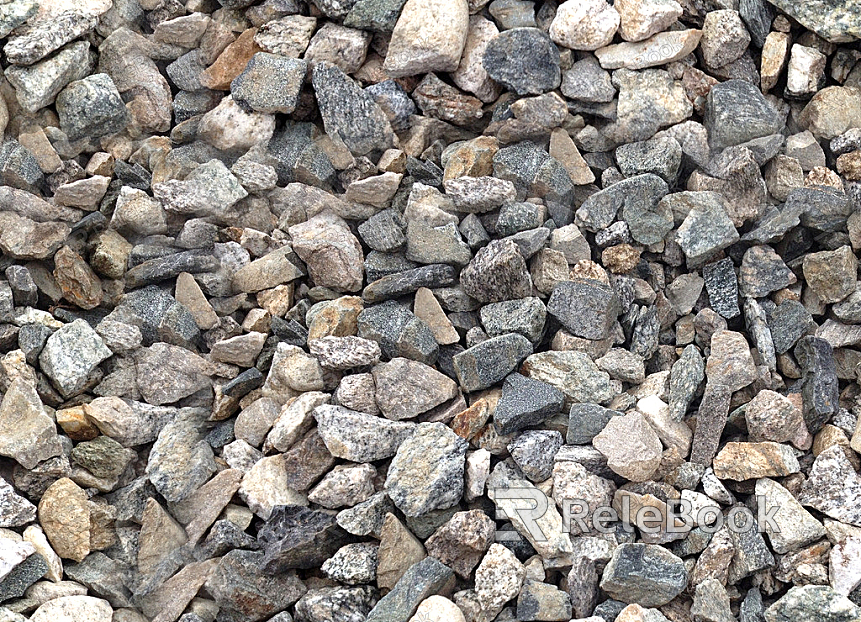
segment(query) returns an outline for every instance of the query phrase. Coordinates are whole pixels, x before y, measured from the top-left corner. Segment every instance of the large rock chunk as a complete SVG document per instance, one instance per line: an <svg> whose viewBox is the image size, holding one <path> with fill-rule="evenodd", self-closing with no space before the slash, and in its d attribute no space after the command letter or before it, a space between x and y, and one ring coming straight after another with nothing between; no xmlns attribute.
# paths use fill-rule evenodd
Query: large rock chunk
<svg viewBox="0 0 861 622"><path fill-rule="evenodd" d="M386 596L382 598L368 615L366 622L408 622L425 599L444 590L454 582L454 573L449 567L433 557L426 557L409 568L393 589Z"/></svg>
<svg viewBox="0 0 861 622"><path fill-rule="evenodd" d="M319 62L314 67L312 73L312 84L316 94L321 116L327 133L339 136L346 146L356 155L365 155L371 152L385 150L393 145L394 134L388 119L378 104L354 81L333 64L326 62Z"/></svg>
<svg viewBox="0 0 861 622"><path fill-rule="evenodd" d="M765 622L855 622L861 618L861 609L846 597L837 593L830 586L813 585L793 586L785 595L765 611Z"/></svg>
<svg viewBox="0 0 861 622"><path fill-rule="evenodd" d="M169 502L174 503L182 501L190 496L214 474L217 470L211 446L204 440L202 430L203 418L199 412L192 411L184 413L163 427L150 452L146 473L155 488Z"/></svg>
<svg viewBox="0 0 861 622"><path fill-rule="evenodd" d="M814 463L808 478L804 483L798 497L801 504L814 508L839 521L861 526L861 477L855 471L841 446L833 445L819 454Z"/></svg>
<svg viewBox="0 0 861 622"><path fill-rule="evenodd" d="M416 425L412 423L392 421L376 416L350 410L342 406L328 405L320 405L314 411L314 416L317 422L319 434L329 451L336 457L357 462L371 462L393 457L401 444L414 432Z"/></svg>
<svg viewBox="0 0 861 622"><path fill-rule="evenodd" d="M99 73L69 84L57 97L56 105L61 127L71 141L86 137L100 137L122 131L130 121L130 115L110 75Z"/></svg>
<svg viewBox="0 0 861 622"><path fill-rule="evenodd" d="M592 441L594 447L607 457L607 465L616 473L632 481L639 482L649 480L659 466L663 449L658 436L640 412L634 411L627 415L611 417L604 429Z"/></svg>
<svg viewBox="0 0 861 622"><path fill-rule="evenodd" d="M269 519L259 530L258 539L264 550L264 556L259 562L259 568L265 574L276 575L290 569L302 569L318 567L347 542L348 535L336 522L335 517L327 513L294 505L277 507Z"/></svg>
<svg viewBox="0 0 861 622"><path fill-rule="evenodd" d="M774 523L766 521L764 527L774 551L780 554L784 554L812 543L825 536L825 529L819 521L806 511L791 493L775 481L768 478L757 479L755 490L758 502L766 512L771 507L779 508L773 517ZM776 529L771 525L776 525Z"/></svg>
<svg viewBox="0 0 861 622"><path fill-rule="evenodd" d="M40 606L30 617L31 622L110 622L113 618L113 609L107 600L83 595L66 595L51 599Z"/></svg>
<svg viewBox="0 0 861 622"><path fill-rule="evenodd" d="M759 89L744 80L729 80L714 86L708 94L704 122L709 134L709 142L713 149L720 150L727 147L740 144L758 138L778 133L783 129L784 123L783 118L765 98Z"/></svg>
<svg viewBox="0 0 861 622"><path fill-rule="evenodd" d="M42 369L64 397L72 397L85 389L98 365L113 354L104 344L102 339L85 320L79 319L63 326L49 337L40 355L39 360Z"/></svg>
<svg viewBox="0 0 861 622"><path fill-rule="evenodd" d="M486 47L482 63L485 70L490 78L521 95L546 93L560 86L561 78L559 50L548 35L536 28L521 27L503 31L490 40Z"/></svg>
<svg viewBox="0 0 861 622"><path fill-rule="evenodd" d="M472 392L487 388L501 381L532 353L533 349L530 341L518 333L510 333L486 340L454 356L452 362L461 387L465 392Z"/></svg>
<svg viewBox="0 0 861 622"><path fill-rule="evenodd" d="M647 607L656 607L668 603L685 589L688 580L685 566L682 560L661 546L645 544L621 544L615 550L602 575L601 588L613 598L629 603L634 602Z"/></svg>
<svg viewBox="0 0 861 622"><path fill-rule="evenodd" d="M334 214L324 213L316 216L303 223L292 226L288 229L293 241L293 249L308 266L309 273L315 284L341 291L351 292L360 290L363 282L362 270L364 258L361 246L344 221Z"/></svg>
<svg viewBox="0 0 861 622"><path fill-rule="evenodd" d="M90 511L88 507L88 497L85 491L68 478L61 478L49 486L39 503L39 521L53 548L60 557L80 562L90 553Z"/></svg>
<svg viewBox="0 0 861 622"><path fill-rule="evenodd" d="M54 422L46 412L35 387L31 385L23 378L13 379L0 404L0 454L14 459L25 468L32 469L40 462L62 454L62 447L59 440Z"/></svg>
<svg viewBox="0 0 861 622"><path fill-rule="evenodd" d="M433 364L437 359L439 347L430 328L410 311L395 301L388 301L382 304L365 309L358 314L357 324L359 337L378 342L384 355L390 358L404 357L429 365Z"/></svg>
<svg viewBox="0 0 861 622"><path fill-rule="evenodd" d="M372 372L376 389L376 401L384 416L395 421L413 418L457 396L457 384L445 375L422 363L399 357L390 362L377 365Z"/></svg>
<svg viewBox="0 0 861 622"><path fill-rule="evenodd" d="M494 415L494 420L496 427L500 434L505 435L518 431L524 428L540 424L551 416L561 411L564 403L565 396L560 390L546 383L515 373L508 376L503 384L501 397L498 402Z"/></svg>
<svg viewBox="0 0 861 622"><path fill-rule="evenodd" d="M207 375L211 368L205 359L185 348L158 341L148 348L142 348L136 354L137 379L140 392L146 402L153 405L171 404L200 390L210 386L211 382Z"/></svg>
<svg viewBox="0 0 861 622"><path fill-rule="evenodd" d="M165 209L187 216L210 216L223 212L248 195L237 179L220 160L213 159L197 167L183 180L172 179L153 185L153 195L164 203Z"/></svg>
<svg viewBox="0 0 861 622"><path fill-rule="evenodd" d="M384 63L385 72L393 78L433 72L452 72L458 68L467 36L469 13L468 0L407 0L394 27Z"/></svg>
<svg viewBox="0 0 861 622"><path fill-rule="evenodd" d="M273 576L261 574L259 567L264 554L258 552L237 549L229 552L221 558L205 585L207 590L214 598L220 609L219 615L232 617L226 619L241 619L251 621L264 620L295 603L306 591L304 584L300 581L295 572L286 572Z"/></svg>
<svg viewBox="0 0 861 622"><path fill-rule="evenodd" d="M442 423L421 423L412 435L401 444L389 468L385 486L386 492L398 508L407 516L420 516L437 509L444 509L457 503L463 493L463 479L467 442Z"/></svg>
<svg viewBox="0 0 861 622"><path fill-rule="evenodd" d="M549 34L554 42L564 47L577 50L595 50L611 43L620 23L620 15L618 11L604 0L589 0L582 2L564 2L559 8L549 30Z"/></svg>
<svg viewBox="0 0 861 622"><path fill-rule="evenodd" d="M482 302L496 302L529 297L532 292L532 281L525 261L517 245L512 240L494 240L477 252L475 256L461 273L461 285L468 295Z"/></svg>
<svg viewBox="0 0 861 622"><path fill-rule="evenodd" d="M858 13L858 8L854 0L816 0L812 2L800 4L787 0L769 0L769 2L788 14L808 29L814 32L823 38L833 43L839 43L853 41L861 39L861 17Z"/></svg>
<svg viewBox="0 0 861 622"><path fill-rule="evenodd" d="M548 311L561 322L569 332L576 336L595 340L607 338L621 310L619 299L613 289L601 282L589 279L579 279L574 281L567 281L557 284L548 303Z"/></svg>

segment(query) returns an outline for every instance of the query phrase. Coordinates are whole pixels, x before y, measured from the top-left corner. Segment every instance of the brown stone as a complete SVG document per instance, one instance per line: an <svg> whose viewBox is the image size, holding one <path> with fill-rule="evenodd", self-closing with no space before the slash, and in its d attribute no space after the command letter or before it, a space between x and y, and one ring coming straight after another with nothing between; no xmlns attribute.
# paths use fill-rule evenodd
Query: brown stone
<svg viewBox="0 0 861 622"><path fill-rule="evenodd" d="M461 577L467 580L493 541L495 530L495 522L481 510L455 513L450 520L440 527L427 539L426 544L428 554L438 559L451 568Z"/></svg>
<svg viewBox="0 0 861 622"><path fill-rule="evenodd" d="M799 472L799 464L790 446L771 442L728 442L716 456L713 463L714 474L720 479L730 479L738 481L764 477L780 477Z"/></svg>
<svg viewBox="0 0 861 622"><path fill-rule="evenodd" d="M200 82L206 88L214 90L229 90L231 82L242 72L250 59L258 52L263 51L254 40L258 28L251 28L246 30L232 43L226 47L213 64L200 74Z"/></svg>
<svg viewBox="0 0 861 622"><path fill-rule="evenodd" d="M54 254L54 262L55 268L53 273L56 281L60 287L66 300L83 309L93 309L101 303L103 295L102 285L100 279L80 255L67 246L63 246Z"/></svg>
<svg viewBox="0 0 861 622"><path fill-rule="evenodd" d="M364 309L364 305L360 297L352 296L343 296L327 304L314 316L309 325L308 341L330 336L342 337L347 336L354 336L358 333L357 318L360 312Z"/></svg>
<svg viewBox="0 0 861 622"><path fill-rule="evenodd" d="M148 498L142 517L142 525L139 537L139 545L137 559L139 571L145 575L152 572L173 552L186 543L188 539L185 531L179 523L153 498Z"/></svg>

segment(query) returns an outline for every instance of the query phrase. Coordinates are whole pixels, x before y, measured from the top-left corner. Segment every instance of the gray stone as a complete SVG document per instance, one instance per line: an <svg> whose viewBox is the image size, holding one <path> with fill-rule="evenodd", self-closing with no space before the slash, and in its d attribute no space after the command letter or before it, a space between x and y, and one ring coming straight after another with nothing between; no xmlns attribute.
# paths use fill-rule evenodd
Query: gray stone
<svg viewBox="0 0 861 622"><path fill-rule="evenodd" d="M810 585L792 587L785 595L765 611L765 622L813 622L814 620L824 622L853 622L861 618L861 609L846 597L837 593L830 586Z"/></svg>
<svg viewBox="0 0 861 622"><path fill-rule="evenodd" d="M370 462L394 456L402 442L412 435L416 427L413 423L392 421L369 414L356 412L342 406L320 405L314 411L314 416L317 422L317 431L328 449L336 457L357 462Z"/></svg>
<svg viewBox="0 0 861 622"><path fill-rule="evenodd" d="M61 127L71 141L86 137L98 137L122 131L130 121L130 115L110 75L99 73L71 83L57 95L56 105Z"/></svg>
<svg viewBox="0 0 861 622"><path fill-rule="evenodd" d="M213 159L197 167L183 180L172 179L153 185L153 195L163 202L165 209L184 215L210 216L223 212L248 195L237 179L220 160Z"/></svg>
<svg viewBox="0 0 861 622"><path fill-rule="evenodd" d="M529 339L533 344L537 344L542 337L546 319L546 308L539 298L531 297L518 300L506 301L484 305L480 311L480 318L485 330L489 336L493 337L508 333L518 333Z"/></svg>
<svg viewBox="0 0 861 622"><path fill-rule="evenodd" d="M418 267L412 262L400 255L384 255L380 253L375 254L372 250L366 258L365 266L369 280L373 280L362 292L363 299L370 303L375 303L412 293L423 287L436 288L451 285L456 282L456 272L453 267L443 264L435 264ZM381 266L384 258L392 259L396 265L390 269L389 265ZM385 273L374 280L377 271L385 267Z"/></svg>
<svg viewBox="0 0 861 622"><path fill-rule="evenodd" d="M612 558L605 568L601 581L601 588L612 597L625 602L635 602L643 606L652 607L663 605L669 602L684 590L687 584L687 574L683 561L661 546L644 544L622 544L615 549Z"/></svg>
<svg viewBox="0 0 861 622"><path fill-rule="evenodd" d="M612 101L616 91L611 82L610 74L602 68L594 57L589 56L571 65L570 69L566 70L562 75L561 92L569 99L595 103L602 103Z"/></svg>
<svg viewBox="0 0 861 622"><path fill-rule="evenodd" d="M740 314L738 303L738 281L733 263L730 258L726 258L707 264L702 268L703 277L711 308L726 319L732 319Z"/></svg>
<svg viewBox="0 0 861 622"><path fill-rule="evenodd" d="M509 240L494 240L479 251L461 273L461 286L468 295L482 302L496 302L527 297L531 294L532 282L525 261L516 244Z"/></svg>
<svg viewBox="0 0 861 622"><path fill-rule="evenodd" d="M520 334L510 333L483 341L462 352L456 354L453 358L453 364L461 387L466 393L488 388L501 381L522 363L533 351L532 344Z"/></svg>
<svg viewBox="0 0 861 622"><path fill-rule="evenodd" d="M416 417L458 396L456 383L443 374L424 364L404 358L394 358L390 362L377 365L373 370L376 392L375 397L380 410L386 418L396 421Z"/></svg>
<svg viewBox="0 0 861 622"><path fill-rule="evenodd" d="M559 51L548 35L536 28L514 28L502 32L488 43L482 63L489 77L520 95L545 93L558 87L561 82Z"/></svg>
<svg viewBox="0 0 861 622"><path fill-rule="evenodd" d="M79 393L85 389L98 365L113 354L105 345L101 337L82 319L78 319L56 331L48 338L39 358L41 368L64 396L70 397Z"/></svg>
<svg viewBox="0 0 861 622"><path fill-rule="evenodd" d="M380 600L367 616L367 622L406 622L413 616L421 602L431 595L441 592L448 584L453 583L454 575L453 571L434 557L427 557L411 566L390 592Z"/></svg>
<svg viewBox="0 0 861 622"><path fill-rule="evenodd" d="M758 88L743 80L730 80L720 83L711 89L707 97L704 124L709 133L709 142L712 148L718 150L743 143L753 139L781 132L784 126L783 118L764 97Z"/></svg>
<svg viewBox="0 0 861 622"><path fill-rule="evenodd" d="M11 37L3 48L7 59L10 64L29 65L45 57L52 52L92 30L96 24L96 20L94 16L70 10L66 10L45 16L32 24L31 28L24 34Z"/></svg>
<svg viewBox="0 0 861 622"><path fill-rule="evenodd" d="M794 350L795 356L802 370L802 391L804 420L810 432L815 434L827 423L838 408L839 386L832 346L826 341L818 337L806 336L799 340Z"/></svg>
<svg viewBox="0 0 861 622"><path fill-rule="evenodd" d="M344 25L348 27L379 32L390 32L394 29L397 19L406 0L357 0L344 19Z"/></svg>
<svg viewBox="0 0 861 622"><path fill-rule="evenodd" d="M678 141L669 136L657 136L645 141L632 143L618 147L616 151L616 158L620 171L627 177L650 173L660 176L666 182L673 183L677 177L682 158L682 149Z"/></svg>
<svg viewBox="0 0 861 622"><path fill-rule="evenodd" d="M202 418L199 413L186 413L164 426L152 448L146 470L149 479L166 500L173 503L186 499L211 477L217 470L212 449L203 439L202 428Z"/></svg>
<svg viewBox="0 0 861 622"><path fill-rule="evenodd" d="M235 102L241 106L262 113L292 113L296 108L307 70L307 63L303 60L288 58L275 54L259 52L250 59L241 74L235 78L231 84L231 93Z"/></svg>
<svg viewBox="0 0 861 622"><path fill-rule="evenodd" d="M688 203L690 209L676 233L676 240L687 258L688 266L694 267L702 264L719 251L735 243L739 238L739 234L728 215L721 196L714 192L686 192L673 195L673 200Z"/></svg>
<svg viewBox="0 0 861 622"><path fill-rule="evenodd" d="M0 37L6 37L13 29L22 24L38 12L39 4L34 0L15 0L2 6L0 10Z"/></svg>
<svg viewBox="0 0 861 622"><path fill-rule="evenodd" d="M585 445L590 443L595 436L601 432L613 416L621 415L622 413L604 407L597 404L581 403L570 406L566 442L570 445Z"/></svg>
<svg viewBox="0 0 861 622"><path fill-rule="evenodd" d="M35 112L53 103L60 91L71 82L86 77L92 69L92 63L89 42L82 41L70 45L50 58L28 67L13 65L6 70L5 75L15 88L17 100L26 111Z"/></svg>
<svg viewBox="0 0 861 622"><path fill-rule="evenodd" d="M307 590L294 572L286 572L273 576L260 573L259 566L264 554L254 551L232 550L220 559L205 584L207 590L213 597L220 608L219 616L230 617L225 619L243 619L251 621L263 620L295 603Z"/></svg>
<svg viewBox="0 0 861 622"><path fill-rule="evenodd" d="M494 422L499 433L503 435L518 431L524 428L540 424L548 418L562 410L565 397L562 391L546 383L515 373L506 377L502 390L502 395L498 402L494 415Z"/></svg>
<svg viewBox="0 0 861 622"><path fill-rule="evenodd" d="M410 311L394 301L388 301L364 310L357 316L359 337L378 342L383 353L388 358L404 357L428 364L433 364L437 358L439 347L430 328Z"/></svg>
<svg viewBox="0 0 861 622"><path fill-rule="evenodd" d="M619 299L615 292L608 286L601 282L589 279L580 279L573 281L565 281L556 285L547 306L549 312L565 326L573 335L589 339L602 339L608 336L621 310Z"/></svg>
<svg viewBox="0 0 861 622"><path fill-rule="evenodd" d="M377 591L369 586L347 587L338 586L313 589L309 590L296 604L295 608L297 620L323 620L327 619L350 620L364 619L377 602ZM272 622L292 622L292 619L282 621L271 618Z"/></svg>
<svg viewBox="0 0 861 622"><path fill-rule="evenodd" d="M344 74L340 69L328 62L320 62L315 65L312 72L312 80L321 114L327 133L339 136L351 151L357 155L364 155L374 151L382 151L392 146L394 135L388 120L380 107L351 79Z"/></svg>
<svg viewBox="0 0 861 622"><path fill-rule="evenodd" d="M14 459L26 469L33 469L39 462L62 454L62 446L58 437L54 422L45 410L36 388L23 378L19 377L11 381L0 405L0 454Z"/></svg>
<svg viewBox="0 0 861 622"><path fill-rule="evenodd" d="M304 569L318 567L346 543L349 535L337 525L334 516L328 513L295 505L287 505L274 508L271 517L263 524L258 532L258 540L263 548L264 554L258 562L258 574L262 571L263 575L277 575L294 568Z"/></svg>
<svg viewBox="0 0 861 622"><path fill-rule="evenodd" d="M457 436L446 426L440 423L421 423L416 429L413 435L401 443L389 469L385 487L387 493L394 503L407 516L416 517L437 509L444 509L457 503L463 493L463 477L467 444L465 440Z"/></svg>
<svg viewBox="0 0 861 622"><path fill-rule="evenodd" d="M834 445L819 454L813 464L808 479L804 482L797 498L802 505L815 508L827 516L846 523L861 526L861 477L854 470L842 447Z"/></svg>
<svg viewBox="0 0 861 622"><path fill-rule="evenodd" d="M543 482L552 476L555 455L564 442L562 436L558 431L544 430L528 430L518 435L518 437L507 446L512 458L527 478L534 482Z"/></svg>

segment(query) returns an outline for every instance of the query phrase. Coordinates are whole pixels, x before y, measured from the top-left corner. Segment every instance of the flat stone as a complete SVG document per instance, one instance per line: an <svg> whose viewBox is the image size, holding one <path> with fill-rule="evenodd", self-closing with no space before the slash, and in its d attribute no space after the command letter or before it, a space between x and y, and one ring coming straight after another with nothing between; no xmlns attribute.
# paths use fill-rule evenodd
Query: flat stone
<svg viewBox="0 0 861 622"><path fill-rule="evenodd" d="M794 350L795 356L802 370L802 382L803 416L808 429L813 433L818 432L837 410L839 388L832 346L826 341L818 337L806 336L800 339Z"/></svg>
<svg viewBox="0 0 861 622"><path fill-rule="evenodd" d="M566 404L577 402L606 404L615 396L616 390L607 373L599 369L586 353L575 351L548 351L534 354L528 357L520 370L524 375L549 384L561 390L566 395Z"/></svg>
<svg viewBox="0 0 861 622"><path fill-rule="evenodd" d="M164 426L152 448L146 472L151 482L168 502L178 502L187 498L216 472L212 448L203 438L200 415L196 413L187 413Z"/></svg>
<svg viewBox="0 0 861 622"><path fill-rule="evenodd" d="M143 348L136 353L136 360L138 375L138 387L145 401L150 404L160 405L173 403L211 385L206 374L210 368L203 358L182 347L159 342L147 348Z"/></svg>
<svg viewBox="0 0 861 622"><path fill-rule="evenodd" d="M780 132L783 127L783 121L781 117L756 87L742 80L729 80L714 86L708 94L704 124L709 132L709 141L712 148L719 149L743 143L756 138ZM731 118L734 122L728 123Z"/></svg>
<svg viewBox="0 0 861 622"><path fill-rule="evenodd" d="M791 493L775 481L768 478L763 478L756 481L756 491L758 502L766 508L775 507L779 508L773 519L777 530L767 521L764 526L772 547L778 554L784 554L812 543L821 538L825 535L825 530L821 523L805 510Z"/></svg>
<svg viewBox="0 0 861 622"><path fill-rule="evenodd" d="M785 0L769 0L769 2L777 7L823 38L831 42L837 43L856 40L861 38L861 25L854 14L855 6L852 1L830 2L817 2L809 6L798 6Z"/></svg>
<svg viewBox="0 0 861 622"><path fill-rule="evenodd" d="M664 65L682 59L696 49L702 37L702 31L694 29L679 31L670 31L656 34L643 41L633 43L627 42L610 45L597 49L595 53L603 69L612 69L625 68L635 70Z"/></svg>
<svg viewBox="0 0 861 622"><path fill-rule="evenodd" d="M25 468L32 469L41 461L61 454L62 450L54 422L47 413L35 388L24 379L19 377L11 381L0 406L0 454L14 459Z"/></svg>
<svg viewBox="0 0 861 622"><path fill-rule="evenodd" d="M337 457L358 462L370 462L394 456L402 442L412 434L416 427L413 423L391 421L375 416L350 410L341 406L322 405L315 408L314 415L318 425L318 431L330 452Z"/></svg>
<svg viewBox="0 0 861 622"><path fill-rule="evenodd" d="M798 472L799 468L797 459L789 446L771 442L744 443L740 442L730 442L725 445L714 459L713 466L715 474L719 479L729 479L740 481L756 478L769 477L780 477Z"/></svg>
<svg viewBox="0 0 861 622"><path fill-rule="evenodd" d="M676 233L676 239L685 254L689 266L694 267L702 264L719 251L733 244L739 239L739 235L732 221L728 215L721 196L714 192L686 192L673 195L673 201L684 201L690 205L690 209Z"/></svg>
<svg viewBox="0 0 861 622"><path fill-rule="evenodd" d="M89 42L82 41L69 45L51 58L27 67L15 65L9 67L5 73L7 78L15 88L18 101L26 111L35 112L53 103L60 91L71 82L85 78L92 69Z"/></svg>
<svg viewBox="0 0 861 622"><path fill-rule="evenodd" d="M108 601L90 596L78 595L71 595L58 597L43 604L30 616L30 620L36 622L111 622L113 614L113 610Z"/></svg>
<svg viewBox="0 0 861 622"><path fill-rule="evenodd" d="M58 49L67 43L80 37L94 28L96 21L94 16L83 14L73 11L63 11L51 16L47 16L34 22L26 34L11 37L4 47L4 51L10 64L25 65L30 65Z"/></svg>
<svg viewBox="0 0 861 622"><path fill-rule="evenodd" d="M216 214L226 210L248 195L237 179L220 160L210 160L194 169L183 181L173 179L153 185L153 195L164 203L165 209L182 214L203 216Z"/></svg>
<svg viewBox="0 0 861 622"><path fill-rule="evenodd" d="M70 233L68 225L58 222L37 222L10 212L0 212L0 250L15 259L29 260L46 258L54 253L63 243Z"/></svg>

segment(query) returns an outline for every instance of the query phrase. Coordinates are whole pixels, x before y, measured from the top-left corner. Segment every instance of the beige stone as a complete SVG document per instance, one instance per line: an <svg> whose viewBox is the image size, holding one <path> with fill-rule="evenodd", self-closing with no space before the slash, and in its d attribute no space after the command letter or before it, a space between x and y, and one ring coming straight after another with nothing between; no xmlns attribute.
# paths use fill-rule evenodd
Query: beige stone
<svg viewBox="0 0 861 622"><path fill-rule="evenodd" d="M175 296L176 300L190 311L198 327L202 330L209 330L219 324L219 318L203 293L200 287L191 274L183 272L176 278Z"/></svg>
<svg viewBox="0 0 861 622"><path fill-rule="evenodd" d="M71 480L64 477L53 483L44 493L38 507L38 518L50 543L60 557L80 562L90 553L90 516L87 493Z"/></svg>
<svg viewBox="0 0 861 622"><path fill-rule="evenodd" d="M460 337L453 325L444 312L432 291L423 287L416 291L414 305L414 314L428 325L431 329L437 342L441 345L447 345L459 342Z"/></svg>
<svg viewBox="0 0 861 622"><path fill-rule="evenodd" d="M387 513L382 528L378 553L377 578L377 586L382 589L391 589L411 566L426 557L424 546L394 514Z"/></svg>
<svg viewBox="0 0 861 622"><path fill-rule="evenodd" d="M577 148L567 131L561 128L555 128L551 134L549 152L551 156L559 161L568 173L571 180L575 185L586 185L594 182L596 178Z"/></svg>

